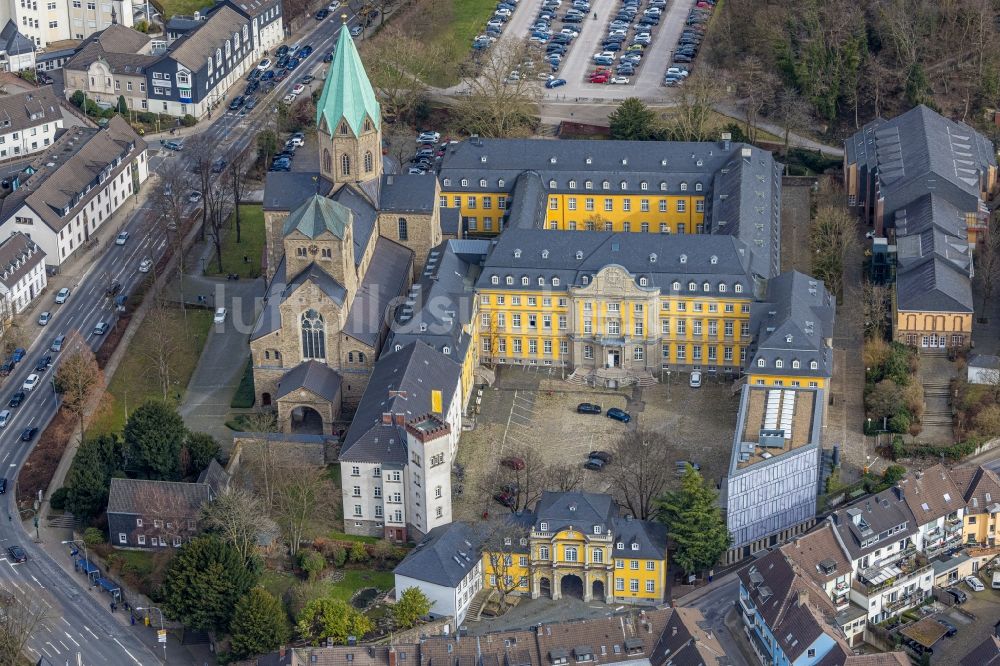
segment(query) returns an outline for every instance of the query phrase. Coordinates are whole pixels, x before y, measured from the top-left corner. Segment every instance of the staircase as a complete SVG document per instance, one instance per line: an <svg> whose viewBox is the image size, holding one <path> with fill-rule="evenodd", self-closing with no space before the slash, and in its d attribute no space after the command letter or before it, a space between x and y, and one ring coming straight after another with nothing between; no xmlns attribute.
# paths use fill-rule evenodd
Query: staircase
<svg viewBox="0 0 1000 666"><path fill-rule="evenodd" d="M920 348L919 352L921 356L934 357L948 357L949 350L947 348L933 347L928 347L926 348Z"/></svg>
<svg viewBox="0 0 1000 666"><path fill-rule="evenodd" d="M47 518L47 525L50 527L71 529L75 529L82 526L82 521L80 521L70 513L66 512L58 515L49 515Z"/></svg>
<svg viewBox="0 0 1000 666"><path fill-rule="evenodd" d="M591 384L592 371L589 371L577 368L572 373L566 380L568 383L579 386L587 386Z"/></svg>
<svg viewBox="0 0 1000 666"><path fill-rule="evenodd" d="M483 609L496 592L493 588L484 588L476 595L470 603L467 611L465 620L480 621Z"/></svg>
<svg viewBox="0 0 1000 666"><path fill-rule="evenodd" d="M559 132L560 124L551 124L543 123L538 126L536 133L537 136L543 136L556 138Z"/></svg>
<svg viewBox="0 0 1000 666"><path fill-rule="evenodd" d="M953 422L950 401L950 384L947 380L923 383L925 410L921 423L926 426L951 426Z"/></svg>

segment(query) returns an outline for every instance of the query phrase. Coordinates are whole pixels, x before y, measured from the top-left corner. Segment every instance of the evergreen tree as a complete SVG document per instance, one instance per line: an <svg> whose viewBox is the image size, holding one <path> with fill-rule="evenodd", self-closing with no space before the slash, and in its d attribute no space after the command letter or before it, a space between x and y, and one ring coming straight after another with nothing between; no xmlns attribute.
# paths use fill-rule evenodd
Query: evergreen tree
<svg viewBox="0 0 1000 666"><path fill-rule="evenodd" d="M237 601L247 593L256 583L259 575L255 567L248 567L234 547L212 535L199 537L185 544L172 559L163 584L164 605L167 615L194 629L224 631L228 629Z"/></svg>
<svg viewBox="0 0 1000 666"><path fill-rule="evenodd" d="M211 460L217 457L220 449L218 442L211 435L204 433L189 433L184 445L185 454L184 458L188 461L188 475L200 474L210 464Z"/></svg>
<svg viewBox="0 0 1000 666"><path fill-rule="evenodd" d="M660 133L657 123L656 114L647 107L640 99L632 97L624 100L609 116L611 139L616 140L636 140L643 141L656 139Z"/></svg>
<svg viewBox="0 0 1000 666"><path fill-rule="evenodd" d="M414 626L421 616L427 615L430 611L432 603L423 591L416 587L409 587L402 592L392 610L397 627L404 629L408 629Z"/></svg>
<svg viewBox="0 0 1000 666"><path fill-rule="evenodd" d="M120 95L118 99L117 110L121 115L126 116L128 115L128 106L124 95Z"/></svg>
<svg viewBox="0 0 1000 666"><path fill-rule="evenodd" d="M232 652L237 659L244 659L274 651L287 642L290 636L290 628L285 610L280 600L260 587L255 587L238 601L231 624Z"/></svg>
<svg viewBox="0 0 1000 666"><path fill-rule="evenodd" d="M372 631L373 625L369 618L351 607L344 601L327 597L322 597L311 601L304 607L298 618L297 628L302 637L313 645L318 645L329 638L336 644L346 644L348 636L354 636L360 640L364 635Z"/></svg>
<svg viewBox="0 0 1000 666"><path fill-rule="evenodd" d="M74 516L86 520L98 516L107 507L110 479L116 476L124 478L125 448L121 439L113 433L86 440L78 449L66 479L67 494L65 506Z"/></svg>
<svg viewBox="0 0 1000 666"><path fill-rule="evenodd" d="M137 477L161 480L179 480L181 476L180 456L183 444L187 438L187 431L179 414L174 408L162 402L150 400L146 402L130 415L124 429L124 437L128 452L129 466L128 471Z"/></svg>
<svg viewBox="0 0 1000 666"><path fill-rule="evenodd" d="M674 561L684 572L690 574L713 566L730 545L731 540L726 523L722 518L721 509L717 502L717 493L705 484L699 472L688 464L679 490L666 493L659 502L661 520L667 525L668 536L675 546Z"/></svg>

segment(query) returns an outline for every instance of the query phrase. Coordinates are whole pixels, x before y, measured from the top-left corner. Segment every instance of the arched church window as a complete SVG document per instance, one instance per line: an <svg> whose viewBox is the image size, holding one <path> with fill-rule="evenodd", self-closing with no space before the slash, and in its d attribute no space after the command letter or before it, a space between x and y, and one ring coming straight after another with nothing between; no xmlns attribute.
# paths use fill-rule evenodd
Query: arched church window
<svg viewBox="0 0 1000 666"><path fill-rule="evenodd" d="M349 134L349 127L347 123L343 122L340 127L340 134L345 136Z"/></svg>
<svg viewBox="0 0 1000 666"><path fill-rule="evenodd" d="M368 132L372 130L373 126L371 120L368 118L366 118L364 124L364 131Z"/></svg>
<svg viewBox="0 0 1000 666"><path fill-rule="evenodd" d="M358 362L363 364L364 362L365 364L365 354L362 352L358 352Z"/></svg>
<svg viewBox="0 0 1000 666"><path fill-rule="evenodd" d="M322 315L313 309L309 309L301 315L302 346L304 359L325 359L325 329Z"/></svg>
<svg viewBox="0 0 1000 666"><path fill-rule="evenodd" d="M399 240L404 241L408 240L408 231L407 222L406 218L400 217L398 220L398 234Z"/></svg>
<svg viewBox="0 0 1000 666"><path fill-rule="evenodd" d="M365 171L370 173L373 169L373 159L371 151L366 151L364 158L364 167Z"/></svg>
<svg viewBox="0 0 1000 666"><path fill-rule="evenodd" d="M332 157L330 151L324 148L323 158L324 170L328 173L332 172Z"/></svg>
<svg viewBox="0 0 1000 666"><path fill-rule="evenodd" d="M349 176L351 173L351 169L350 158L347 154L343 154L341 161L341 170L343 176Z"/></svg>

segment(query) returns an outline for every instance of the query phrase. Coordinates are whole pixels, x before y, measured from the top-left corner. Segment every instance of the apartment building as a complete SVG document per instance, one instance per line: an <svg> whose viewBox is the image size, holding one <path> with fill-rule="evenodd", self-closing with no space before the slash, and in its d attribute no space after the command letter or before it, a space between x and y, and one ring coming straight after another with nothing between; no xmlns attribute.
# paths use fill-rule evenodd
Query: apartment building
<svg viewBox="0 0 1000 666"><path fill-rule="evenodd" d="M158 60L158 55L154 55L152 41L149 36L122 25L113 25L87 38L63 67L65 95L70 96L76 91L85 92L88 98L99 103L117 105L120 97L124 97L129 108L136 110L149 110L146 69Z"/></svg>
<svg viewBox="0 0 1000 666"><path fill-rule="evenodd" d="M68 130L41 156L32 164L32 173L15 183L15 189L0 203L0 238L15 232L24 233L45 252L47 265L58 266L75 251L88 242L92 234L122 206L148 176L146 144L121 117L114 117L104 129L75 127Z"/></svg>
<svg viewBox="0 0 1000 666"><path fill-rule="evenodd" d="M46 150L54 141L58 130L63 127L63 112L60 101L55 95L51 86L45 86L33 90L0 96L0 160L7 158L20 157Z"/></svg>
<svg viewBox="0 0 1000 666"><path fill-rule="evenodd" d="M963 528L966 503L961 491L943 465L939 464L922 471L917 471L900 480L898 485L902 489L907 506L914 517L914 522L918 530L914 538L916 548L929 558L961 545L963 541Z"/></svg>
<svg viewBox="0 0 1000 666"><path fill-rule="evenodd" d="M965 504L962 529L964 543L971 547L981 546L993 547L999 544L997 534L1000 529L1000 476L993 470L981 466L974 468L966 467L956 468L951 471L952 478L962 491Z"/></svg>
<svg viewBox="0 0 1000 666"><path fill-rule="evenodd" d="M27 235L15 231L0 243L0 303L0 328L5 328L13 316L23 311L44 289L47 283L47 274L45 268L45 254Z"/></svg>
<svg viewBox="0 0 1000 666"><path fill-rule="evenodd" d="M115 24L126 26L133 26L133 0L3 0L0 4L0 23L12 22L21 33L38 49L44 49L51 43L66 40L82 40Z"/></svg>

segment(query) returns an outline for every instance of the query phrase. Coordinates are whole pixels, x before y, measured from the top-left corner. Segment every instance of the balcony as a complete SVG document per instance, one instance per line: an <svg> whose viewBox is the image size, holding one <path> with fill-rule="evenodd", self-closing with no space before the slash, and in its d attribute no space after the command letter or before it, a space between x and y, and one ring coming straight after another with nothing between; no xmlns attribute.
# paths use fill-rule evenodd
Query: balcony
<svg viewBox="0 0 1000 666"><path fill-rule="evenodd" d="M866 569L858 573L854 588L867 596L871 596L881 591L917 578L930 570L927 559L924 555L917 553L912 553L904 559L897 559L891 564Z"/></svg>

